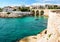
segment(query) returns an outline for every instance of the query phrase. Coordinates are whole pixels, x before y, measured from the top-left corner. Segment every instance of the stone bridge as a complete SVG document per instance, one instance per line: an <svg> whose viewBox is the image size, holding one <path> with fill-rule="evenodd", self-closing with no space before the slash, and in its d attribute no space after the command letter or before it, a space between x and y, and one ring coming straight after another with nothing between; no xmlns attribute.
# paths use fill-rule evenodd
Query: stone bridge
<svg viewBox="0 0 60 42"><path fill-rule="evenodd" d="M43 11L45 13L42 15L49 16L49 11L53 11L57 10L55 11L59 10L60 10L60 9L31 9L31 11L34 11L34 15L36 18L37 12L38 10L38 15L40 16L41 15L41 11Z"/></svg>

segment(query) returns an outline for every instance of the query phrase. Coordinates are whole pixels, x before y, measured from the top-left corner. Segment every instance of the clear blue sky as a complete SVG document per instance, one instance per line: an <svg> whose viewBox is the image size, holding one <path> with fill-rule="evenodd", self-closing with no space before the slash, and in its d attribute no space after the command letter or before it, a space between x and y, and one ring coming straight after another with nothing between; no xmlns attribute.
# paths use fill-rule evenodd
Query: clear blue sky
<svg viewBox="0 0 60 42"><path fill-rule="evenodd" d="M16 6L21 5L30 5L34 3L49 3L56 4L60 4L60 0L0 0L0 7L9 6L18 5Z"/></svg>

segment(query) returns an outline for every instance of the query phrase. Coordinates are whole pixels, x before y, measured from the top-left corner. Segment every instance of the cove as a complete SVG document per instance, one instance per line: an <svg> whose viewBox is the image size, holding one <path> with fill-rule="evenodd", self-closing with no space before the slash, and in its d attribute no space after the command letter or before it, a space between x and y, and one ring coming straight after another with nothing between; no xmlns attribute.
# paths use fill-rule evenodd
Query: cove
<svg viewBox="0 0 60 42"><path fill-rule="evenodd" d="M16 40L21 39L27 36L35 35L39 33L45 29L47 28L47 20L49 19L44 16L42 16L38 19L40 20L35 20L35 18L31 16L27 17L17 18L0 18L0 42L16 42Z"/></svg>

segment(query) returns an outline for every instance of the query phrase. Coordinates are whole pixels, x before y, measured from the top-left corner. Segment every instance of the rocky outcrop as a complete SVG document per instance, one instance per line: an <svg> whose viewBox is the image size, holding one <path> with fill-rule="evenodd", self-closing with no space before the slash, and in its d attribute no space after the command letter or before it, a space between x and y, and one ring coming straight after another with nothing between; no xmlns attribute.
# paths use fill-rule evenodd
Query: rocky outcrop
<svg viewBox="0 0 60 42"><path fill-rule="evenodd" d="M8 17L22 17L22 15L13 14L9 14Z"/></svg>
<svg viewBox="0 0 60 42"><path fill-rule="evenodd" d="M0 12L0 17L23 17L23 15L13 14L12 13L8 14L6 13L8 12Z"/></svg>
<svg viewBox="0 0 60 42"><path fill-rule="evenodd" d="M32 36L26 37L18 41L19 42L37 42L38 38L39 39L47 33L47 30L42 31L40 34L39 34Z"/></svg>
<svg viewBox="0 0 60 42"><path fill-rule="evenodd" d="M19 42L36 42L37 41L37 37L35 36L31 36L24 38L18 41Z"/></svg>

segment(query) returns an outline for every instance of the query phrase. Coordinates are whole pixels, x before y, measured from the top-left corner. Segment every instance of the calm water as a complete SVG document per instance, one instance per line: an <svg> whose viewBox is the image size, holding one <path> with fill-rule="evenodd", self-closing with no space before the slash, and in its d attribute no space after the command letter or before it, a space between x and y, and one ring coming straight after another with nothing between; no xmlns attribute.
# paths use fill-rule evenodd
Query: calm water
<svg viewBox="0 0 60 42"><path fill-rule="evenodd" d="M30 17L18 18L0 18L0 42L16 42L16 40L17 40L30 35L34 35L39 33L47 27L47 18L43 16L42 16L38 19L40 20L35 20L35 18L34 17Z"/></svg>

